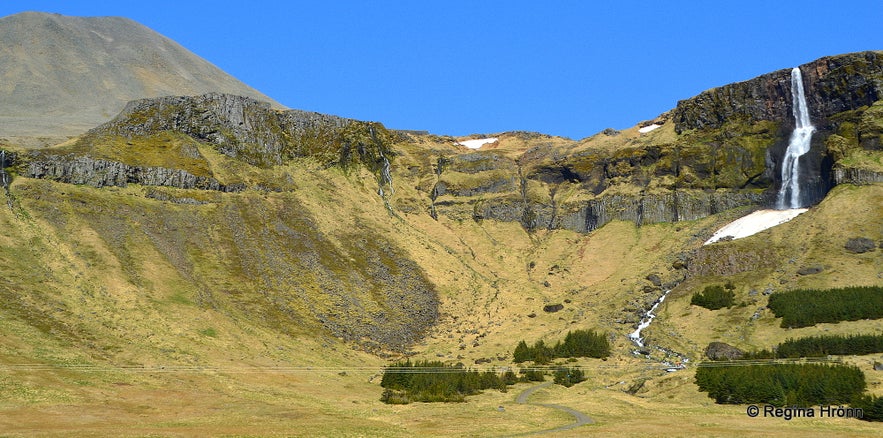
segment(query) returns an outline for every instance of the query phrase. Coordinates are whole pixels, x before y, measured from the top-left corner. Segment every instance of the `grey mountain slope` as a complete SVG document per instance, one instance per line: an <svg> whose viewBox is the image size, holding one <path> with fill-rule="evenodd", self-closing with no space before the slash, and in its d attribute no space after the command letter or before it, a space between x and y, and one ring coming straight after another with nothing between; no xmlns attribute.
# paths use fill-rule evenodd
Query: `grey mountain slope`
<svg viewBox="0 0 883 438"><path fill-rule="evenodd" d="M247 96L271 103L274 107L283 108L277 102L233 77L169 39L144 26L129 19L118 17L76 17L36 12L27 12L0 18L0 138L13 139L21 137L63 137L77 135L112 118L131 100L169 95L196 95L211 92L219 92Z"/></svg>

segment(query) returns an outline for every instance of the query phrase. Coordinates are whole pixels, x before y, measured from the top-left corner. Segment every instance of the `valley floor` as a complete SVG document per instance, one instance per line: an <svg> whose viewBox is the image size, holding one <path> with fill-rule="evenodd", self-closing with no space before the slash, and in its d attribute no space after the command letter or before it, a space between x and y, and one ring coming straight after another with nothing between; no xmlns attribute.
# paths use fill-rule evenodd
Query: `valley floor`
<svg viewBox="0 0 883 438"><path fill-rule="evenodd" d="M0 387L7 396L0 404L0 436L484 436L512 436L556 429L552 436L583 436L590 434L614 436L874 436L880 432L880 424L850 419L828 418L750 418L744 405L718 405L695 388L692 369L669 373L646 369L637 360L612 366L598 362L589 380L569 388L524 383L515 385L506 393L490 390L463 403L415 403L407 405L381 404L378 371L365 368L220 367L215 369L153 368L95 368L84 370L73 366L50 369L20 365L0 367ZM543 406L551 403L587 414L593 422L564 431L558 428L575 423L574 417L566 411ZM635 382L615 381L640 374L650 377L634 396L624 391ZM880 394L882 377L868 372L871 390ZM865 368L880 357L862 357L853 362ZM528 404L520 394L532 389Z"/></svg>

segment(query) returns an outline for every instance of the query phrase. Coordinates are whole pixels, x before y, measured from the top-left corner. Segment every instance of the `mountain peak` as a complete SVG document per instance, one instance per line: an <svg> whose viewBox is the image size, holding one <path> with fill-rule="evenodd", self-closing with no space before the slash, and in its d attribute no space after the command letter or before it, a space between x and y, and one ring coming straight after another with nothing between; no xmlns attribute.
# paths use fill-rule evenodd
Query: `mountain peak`
<svg viewBox="0 0 883 438"><path fill-rule="evenodd" d="M234 78L175 42L132 20L121 17L77 17L41 12L24 12L0 19L0 117L3 121L0 137L19 137L40 136L61 137L79 134L113 117L131 100L172 95L198 95L211 92L220 92L246 96L271 103L274 107L283 108L281 104Z"/></svg>

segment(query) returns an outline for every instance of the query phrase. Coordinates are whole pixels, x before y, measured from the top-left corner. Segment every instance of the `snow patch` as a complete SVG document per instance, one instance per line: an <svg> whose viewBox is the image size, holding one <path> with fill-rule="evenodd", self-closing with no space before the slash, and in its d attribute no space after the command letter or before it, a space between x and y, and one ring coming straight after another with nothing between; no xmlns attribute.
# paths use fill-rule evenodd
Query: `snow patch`
<svg viewBox="0 0 883 438"><path fill-rule="evenodd" d="M641 133L647 133L652 131L662 126L658 124L652 124L641 128L639 128L638 132Z"/></svg>
<svg viewBox="0 0 883 438"><path fill-rule="evenodd" d="M705 245L719 241L729 237L733 239L737 239L750 236L772 227L785 223L789 221L808 210L804 207L799 209L775 210L759 210L736 220L719 229L709 240L704 243Z"/></svg>
<svg viewBox="0 0 883 438"><path fill-rule="evenodd" d="M484 144L490 144L498 142L498 138L490 138L474 139L459 141L456 144L466 147L470 149L477 149L481 148Z"/></svg>

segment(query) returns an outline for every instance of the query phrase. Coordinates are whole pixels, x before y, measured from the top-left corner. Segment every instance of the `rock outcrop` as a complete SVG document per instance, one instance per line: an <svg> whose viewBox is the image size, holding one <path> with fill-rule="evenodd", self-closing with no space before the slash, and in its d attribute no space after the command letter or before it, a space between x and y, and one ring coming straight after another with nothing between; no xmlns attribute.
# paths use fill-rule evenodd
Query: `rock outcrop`
<svg viewBox="0 0 883 438"><path fill-rule="evenodd" d="M711 342L707 347L704 354L710 359L715 361L722 360L736 360L741 359L744 355L743 351L731 345L721 342Z"/></svg>
<svg viewBox="0 0 883 438"><path fill-rule="evenodd" d="M25 177L47 179L66 183L90 185L94 187L115 186L124 187L128 184L138 184L150 186L165 186L186 189L197 189L230 192L240 191L245 188L240 184L227 186L210 177L196 176L183 170L159 167L131 166L115 161L104 160L83 156L61 155L50 155L30 160L27 164Z"/></svg>
<svg viewBox="0 0 883 438"><path fill-rule="evenodd" d="M350 165L361 162L376 170L381 166L381 158L394 156L389 147L392 134L379 123L365 122L312 112L296 110L273 110L269 104L246 97L214 93L199 96L174 96L133 101L113 120L90 131L94 135L112 135L125 137L148 136L167 131L182 133L198 141L213 145L220 153L256 166L265 167L281 164L295 157L314 157L330 164Z"/></svg>
<svg viewBox="0 0 883 438"><path fill-rule="evenodd" d="M883 173L872 170L857 168L834 168L834 179L836 184L843 184L864 185L876 183L883 183Z"/></svg>
<svg viewBox="0 0 883 438"><path fill-rule="evenodd" d="M782 69L753 79L708 90L692 98L680 101L672 115L677 133L695 129L719 128L730 120L765 121L783 122L788 128L792 127L790 69ZM800 66L804 79L807 98L813 123L818 127L825 128L827 119L832 115L870 105L883 97L883 52L870 51L822 58Z"/></svg>

